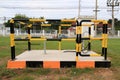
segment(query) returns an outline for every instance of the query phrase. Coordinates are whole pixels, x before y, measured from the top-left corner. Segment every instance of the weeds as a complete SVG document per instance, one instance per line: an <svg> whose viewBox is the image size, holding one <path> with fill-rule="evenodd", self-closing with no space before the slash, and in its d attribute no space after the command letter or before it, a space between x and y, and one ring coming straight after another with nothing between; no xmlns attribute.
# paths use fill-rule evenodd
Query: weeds
<svg viewBox="0 0 120 80"><path fill-rule="evenodd" d="M31 76L23 76L19 78L14 79L17 80L33 80L35 79Z"/></svg>
<svg viewBox="0 0 120 80"><path fill-rule="evenodd" d="M4 77L9 78L16 76L16 74L13 70L2 68L0 71L0 76Z"/></svg>
<svg viewBox="0 0 120 80"><path fill-rule="evenodd" d="M61 77L57 80L71 80L71 78L67 77Z"/></svg>
<svg viewBox="0 0 120 80"><path fill-rule="evenodd" d="M83 69L75 68L71 68L69 72L71 76L76 76L80 75L84 73L89 73L93 71L93 69L87 68Z"/></svg>

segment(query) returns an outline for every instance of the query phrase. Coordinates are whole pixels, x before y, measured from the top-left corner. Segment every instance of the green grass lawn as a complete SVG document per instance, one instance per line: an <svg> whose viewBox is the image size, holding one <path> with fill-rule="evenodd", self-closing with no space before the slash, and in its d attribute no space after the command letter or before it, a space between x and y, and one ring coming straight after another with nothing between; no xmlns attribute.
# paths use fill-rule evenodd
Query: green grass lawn
<svg viewBox="0 0 120 80"><path fill-rule="evenodd" d="M111 68L107 69L106 68L88 69L78 69L74 68L68 69L40 69L25 69L21 70L17 69L14 70L6 69L7 60L10 59L10 42L9 37L0 37L0 80L5 80L3 79L12 80L35 80L33 79L40 80L53 80L52 76L53 77L55 77L54 80L78 80L78 79L82 80L86 79L89 80L108 80L120 80L120 76L119 78L120 72L120 39L109 39L108 42L108 57L111 61L112 63ZM18 55L23 52L27 50L27 42L22 42L18 41L17 43L16 41L16 55ZM71 41L63 41L62 44L62 49L70 49L75 50L75 42ZM97 40L99 41L92 41L92 50L97 52L100 53L101 53L101 41ZM42 51L44 44L44 42L42 41L32 41L32 49L37 49L37 50L41 49ZM48 41L47 44L47 49L58 49L58 43L57 41L55 42ZM106 78L104 75L101 74L104 74L109 77ZM88 77L89 79L86 78ZM107 73L108 71L108 75ZM112 79L109 79L110 78Z"/></svg>

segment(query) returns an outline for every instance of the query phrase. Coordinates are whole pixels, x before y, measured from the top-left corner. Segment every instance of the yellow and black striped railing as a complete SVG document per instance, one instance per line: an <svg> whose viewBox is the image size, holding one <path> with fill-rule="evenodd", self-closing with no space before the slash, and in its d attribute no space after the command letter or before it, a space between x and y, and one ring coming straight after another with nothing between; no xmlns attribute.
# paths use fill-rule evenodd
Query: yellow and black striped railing
<svg viewBox="0 0 120 80"><path fill-rule="evenodd" d="M31 38L30 31L30 29L32 25L30 24L27 29L28 29L28 40L27 38L28 44L28 50L31 50L31 41L35 40L39 40L54 41L59 41L59 50L61 50L61 41L76 41L76 60L78 60L78 55L83 56L92 56L94 55L86 54L88 55L81 54L82 50L82 40L89 40L88 49L89 50L91 50L91 41L94 40L102 40L102 55L104 55L104 58L106 61L107 57L107 35L108 37L107 30L107 21L103 20L82 20L80 21L76 20L78 21L74 20L60 20L58 21L67 22L75 22L77 23L76 30L76 39L53 39L39 38L35 39L37 38ZM10 25L10 38L11 54L11 59L14 60L15 58L15 46L14 31L14 23L17 21L30 22L28 21L35 22L43 22L46 20L44 19L12 19L9 21ZM103 22L104 26L103 27L103 31L102 38L92 38L91 35L91 24L81 24L84 22L95 22L93 23ZM88 30L89 34L90 35L86 38L82 37L82 26L89 26ZM63 26L72 26L69 24L62 24L64 25L60 25ZM59 33L60 35L61 31L61 27L59 27L60 32ZM43 25L46 26L52 26L50 25Z"/></svg>
<svg viewBox="0 0 120 80"><path fill-rule="evenodd" d="M76 32L76 60L78 60L78 55L83 56L93 56L93 54L84 54L86 55L82 54L81 55L82 45L82 40L90 40L89 41L88 46L88 50L91 50L91 41L94 40L102 40L102 55L104 55L104 58L106 61L107 57L107 35L108 37L107 30L107 21L103 20L80 20L82 21L77 21ZM90 27L92 24L91 25L87 24L84 24L82 25L83 22L92 22L96 23L103 22L104 26L103 27L103 31L102 38L92 38L91 35L91 27ZM85 38L81 37L82 31L82 26L86 26L84 25L89 26L89 30L88 29L89 35L90 36L86 39L87 38L83 39ZM99 54L96 56L101 56Z"/></svg>
<svg viewBox="0 0 120 80"><path fill-rule="evenodd" d="M15 48L14 35L14 20L12 19L9 21L10 25L10 40L11 52L11 59L14 60L15 58Z"/></svg>

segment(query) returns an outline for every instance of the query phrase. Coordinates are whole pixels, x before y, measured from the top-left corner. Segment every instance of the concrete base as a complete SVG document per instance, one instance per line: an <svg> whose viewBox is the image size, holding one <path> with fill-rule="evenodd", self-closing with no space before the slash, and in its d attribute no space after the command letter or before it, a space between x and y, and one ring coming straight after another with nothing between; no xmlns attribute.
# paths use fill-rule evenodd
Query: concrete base
<svg viewBox="0 0 120 80"><path fill-rule="evenodd" d="M88 68L103 67L110 67L111 63L109 60L104 60L104 57L102 56L93 56L83 57L79 56L78 59L78 61L76 61L76 52L72 50L60 50L62 51L56 50L47 50L45 54L44 51L45 50L33 50L29 51L26 51L21 54L15 57L17 58L13 61L10 61L9 59L7 67L10 68L19 68L34 67L52 68L56 68L69 67L73 67L73 66L77 68ZM96 53L92 51L88 51L90 52L82 53L83 54L96 54Z"/></svg>

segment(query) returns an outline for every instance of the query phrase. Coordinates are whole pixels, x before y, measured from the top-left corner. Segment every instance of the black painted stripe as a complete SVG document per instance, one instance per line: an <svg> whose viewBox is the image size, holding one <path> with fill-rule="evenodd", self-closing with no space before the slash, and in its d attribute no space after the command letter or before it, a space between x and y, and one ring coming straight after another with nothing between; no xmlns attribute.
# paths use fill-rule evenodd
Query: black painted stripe
<svg viewBox="0 0 120 80"><path fill-rule="evenodd" d="M60 68L65 68L72 67L76 67L76 61L60 61Z"/></svg>
<svg viewBox="0 0 120 80"><path fill-rule="evenodd" d="M82 23L85 22L91 22L91 20L84 20L80 21L80 26L82 26Z"/></svg>
<svg viewBox="0 0 120 80"><path fill-rule="evenodd" d="M14 24L12 23L10 23L10 33L13 34L14 34Z"/></svg>
<svg viewBox="0 0 120 80"><path fill-rule="evenodd" d="M28 27L28 34L30 34L30 27Z"/></svg>
<svg viewBox="0 0 120 80"><path fill-rule="evenodd" d="M111 66L111 62L109 61L105 61L107 60L103 61L95 61L95 68L103 68L101 67L105 68L109 68Z"/></svg>
<svg viewBox="0 0 120 80"><path fill-rule="evenodd" d="M43 68L43 61L26 61L26 67L35 68ZM105 61L107 60L103 61L95 61L95 68L109 68L111 65L111 61ZM60 68L67 68L72 67L76 67L76 63L78 62L74 61L60 61Z"/></svg>
<svg viewBox="0 0 120 80"><path fill-rule="evenodd" d="M46 21L56 21L60 22L62 20L60 19L46 19Z"/></svg>
<svg viewBox="0 0 120 80"><path fill-rule="evenodd" d="M78 57L78 54L82 54L80 52L76 52L76 57Z"/></svg>
<svg viewBox="0 0 120 80"><path fill-rule="evenodd" d="M80 22L78 20L77 22L77 26L80 26Z"/></svg>
<svg viewBox="0 0 120 80"><path fill-rule="evenodd" d="M76 39L76 43L81 43L82 42L81 38L81 34L77 34Z"/></svg>
<svg viewBox="0 0 120 80"><path fill-rule="evenodd" d="M107 48L104 48L104 59L107 60Z"/></svg>
<svg viewBox="0 0 120 80"><path fill-rule="evenodd" d="M103 50L106 48L102 47L102 54L101 55L103 56L105 51Z"/></svg>
<svg viewBox="0 0 120 80"><path fill-rule="evenodd" d="M85 57L87 57L91 55L89 54L80 54L80 56Z"/></svg>
<svg viewBox="0 0 120 80"><path fill-rule="evenodd" d="M26 61L26 66L32 68L39 68L37 67L41 68L39 67L43 68L43 61Z"/></svg>
<svg viewBox="0 0 120 80"><path fill-rule="evenodd" d="M89 27L89 35L91 35L91 27Z"/></svg>
<svg viewBox="0 0 120 80"><path fill-rule="evenodd" d="M28 49L30 52L31 48L31 43L32 42L28 41Z"/></svg>
<svg viewBox="0 0 120 80"><path fill-rule="evenodd" d="M30 20L28 19L14 19L14 21L21 21L28 22Z"/></svg>
<svg viewBox="0 0 120 80"><path fill-rule="evenodd" d="M103 34L105 34L106 28L105 30L105 25L103 25Z"/></svg>
<svg viewBox="0 0 120 80"><path fill-rule="evenodd" d="M61 41L61 39L47 39L47 41Z"/></svg>
<svg viewBox="0 0 120 80"><path fill-rule="evenodd" d="M89 42L88 45L88 49L90 52L91 48L91 42Z"/></svg>
<svg viewBox="0 0 120 80"><path fill-rule="evenodd" d="M90 38L81 38L81 40L90 40Z"/></svg>
<svg viewBox="0 0 120 80"><path fill-rule="evenodd" d="M103 27L103 34L107 34L107 30L108 32L107 28L107 24L104 24Z"/></svg>
<svg viewBox="0 0 120 80"><path fill-rule="evenodd" d="M14 60L15 58L15 46L12 46L11 49L11 59Z"/></svg>

